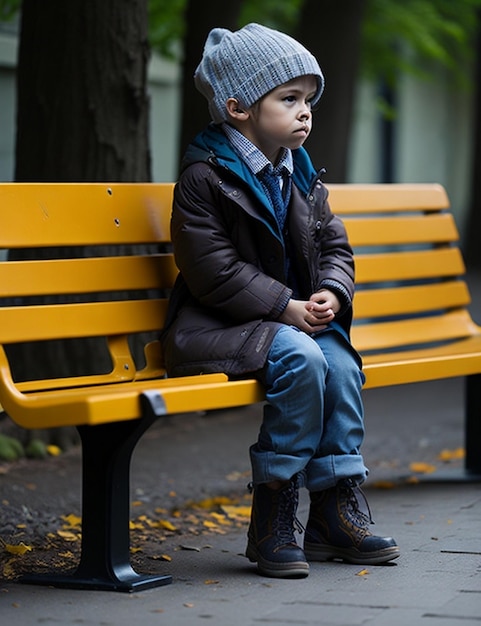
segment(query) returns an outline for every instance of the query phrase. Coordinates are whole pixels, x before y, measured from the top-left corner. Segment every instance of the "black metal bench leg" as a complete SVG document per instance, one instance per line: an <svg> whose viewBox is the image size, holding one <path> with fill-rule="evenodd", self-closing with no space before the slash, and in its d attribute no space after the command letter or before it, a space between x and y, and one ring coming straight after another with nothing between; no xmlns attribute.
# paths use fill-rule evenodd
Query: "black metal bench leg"
<svg viewBox="0 0 481 626"><path fill-rule="evenodd" d="M130 563L130 538L129 534L130 508L130 462L133 451L140 437L153 422L152 416L148 415L139 420L112 423L93 426L78 426L82 444L83 466L82 501L82 538L80 563L74 573L63 575L30 575L23 578L21 582L48 585L58 587L118 591L136 591L168 584L173 581L170 575L142 575L134 571Z"/></svg>
<svg viewBox="0 0 481 626"><path fill-rule="evenodd" d="M481 374L466 376L465 423L465 441L466 449L465 468L468 475L477 475L481 476Z"/></svg>

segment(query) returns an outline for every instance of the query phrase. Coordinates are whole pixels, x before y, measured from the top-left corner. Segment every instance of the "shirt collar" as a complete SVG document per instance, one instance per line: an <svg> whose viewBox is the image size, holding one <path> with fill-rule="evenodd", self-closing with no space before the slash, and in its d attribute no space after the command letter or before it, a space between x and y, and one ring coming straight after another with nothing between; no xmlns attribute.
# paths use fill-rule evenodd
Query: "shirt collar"
<svg viewBox="0 0 481 626"><path fill-rule="evenodd" d="M230 124L224 123L222 128L233 147L238 154L245 162L254 175L257 175L266 168L273 171L280 176L285 172L290 176L293 172L293 161L291 149L283 148L277 166L274 168L268 158L244 135Z"/></svg>

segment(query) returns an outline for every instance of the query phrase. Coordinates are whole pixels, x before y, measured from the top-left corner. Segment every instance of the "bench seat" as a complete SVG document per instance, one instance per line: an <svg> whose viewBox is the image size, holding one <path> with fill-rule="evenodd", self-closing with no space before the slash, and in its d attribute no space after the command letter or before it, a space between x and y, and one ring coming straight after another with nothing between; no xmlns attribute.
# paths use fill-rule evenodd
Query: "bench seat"
<svg viewBox="0 0 481 626"><path fill-rule="evenodd" d="M167 378L65 388L25 393L19 392L12 384L9 399L3 408L16 414L16 423L26 428L32 428L32 424L41 424L42 428L86 425L93 426L107 423L138 419L142 417L141 395L146 392L157 392L158 396L157 416L234 407L256 403L264 400L264 394L261 384L254 380L229 381L225 374L207 374L200 376L192 376L175 379Z"/></svg>

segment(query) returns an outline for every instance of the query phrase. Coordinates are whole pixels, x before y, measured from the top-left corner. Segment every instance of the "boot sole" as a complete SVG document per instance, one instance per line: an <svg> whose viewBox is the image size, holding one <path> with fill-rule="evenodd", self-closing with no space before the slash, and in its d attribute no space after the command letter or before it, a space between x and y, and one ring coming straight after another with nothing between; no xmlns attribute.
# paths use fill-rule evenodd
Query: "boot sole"
<svg viewBox="0 0 481 626"><path fill-rule="evenodd" d="M256 562L259 573L271 578L304 578L308 576L309 572L309 564L305 561L281 562L273 562L265 559L259 554L257 550L252 544L248 544L246 551L246 556L250 562Z"/></svg>
<svg viewBox="0 0 481 626"><path fill-rule="evenodd" d="M358 564L379 564L388 562L397 558L400 556L400 551L398 546L392 546L375 552L363 553L353 548L344 548L322 544L305 542L304 546L304 550L306 557L309 561L319 561L342 560L349 563Z"/></svg>

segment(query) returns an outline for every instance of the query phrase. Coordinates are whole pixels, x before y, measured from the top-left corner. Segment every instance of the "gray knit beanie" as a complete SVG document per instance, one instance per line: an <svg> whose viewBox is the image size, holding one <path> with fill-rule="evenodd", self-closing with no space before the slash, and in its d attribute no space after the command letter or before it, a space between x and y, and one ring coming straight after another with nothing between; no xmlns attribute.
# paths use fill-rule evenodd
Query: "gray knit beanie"
<svg viewBox="0 0 481 626"><path fill-rule="evenodd" d="M235 32L222 28L214 28L209 34L205 45L202 59L196 70L194 77L196 87L208 100L210 114L215 124L227 120L226 100L235 97L244 107L248 108L273 89L295 78L307 75L313 75L317 78L318 88L311 104L315 105L321 96L324 86L324 77L316 59L305 47L289 36L280 32L258 24L252 23Z"/></svg>

